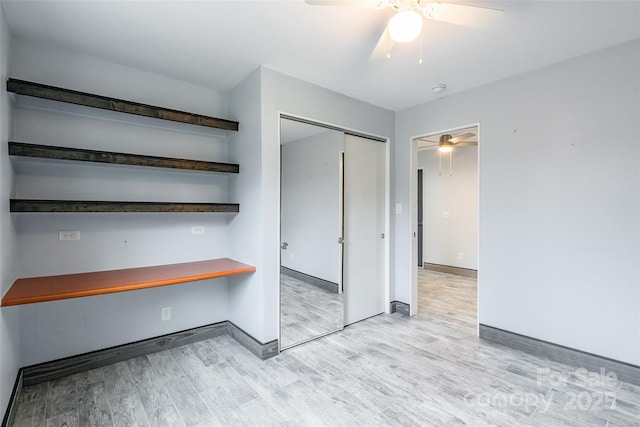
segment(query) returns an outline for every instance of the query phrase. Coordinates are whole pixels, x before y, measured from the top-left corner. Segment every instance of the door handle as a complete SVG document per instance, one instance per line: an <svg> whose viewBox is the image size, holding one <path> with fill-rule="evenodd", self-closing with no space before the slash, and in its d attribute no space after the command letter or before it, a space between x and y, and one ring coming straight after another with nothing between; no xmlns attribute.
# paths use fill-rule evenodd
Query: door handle
<svg viewBox="0 0 640 427"><path fill-rule="evenodd" d="M344 243L344 239L341 237L339 237L338 240L338 244L342 245Z"/></svg>
<svg viewBox="0 0 640 427"><path fill-rule="evenodd" d="M282 242L281 244L281 248L282 250L286 250L288 247L288 243L286 242Z"/></svg>
<svg viewBox="0 0 640 427"><path fill-rule="evenodd" d="M381 235L381 239L384 239L385 238L385 234L383 232Z"/></svg>

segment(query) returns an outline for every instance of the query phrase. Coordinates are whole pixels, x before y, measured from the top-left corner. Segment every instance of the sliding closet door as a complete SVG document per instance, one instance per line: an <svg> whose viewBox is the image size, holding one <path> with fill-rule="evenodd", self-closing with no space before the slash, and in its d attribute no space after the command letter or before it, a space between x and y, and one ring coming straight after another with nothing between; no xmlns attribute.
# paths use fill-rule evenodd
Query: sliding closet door
<svg viewBox="0 0 640 427"><path fill-rule="evenodd" d="M350 324L384 312L384 240L385 222L385 182L386 152L384 143L350 135L345 135L344 184L344 260L343 275L345 298L345 325Z"/></svg>

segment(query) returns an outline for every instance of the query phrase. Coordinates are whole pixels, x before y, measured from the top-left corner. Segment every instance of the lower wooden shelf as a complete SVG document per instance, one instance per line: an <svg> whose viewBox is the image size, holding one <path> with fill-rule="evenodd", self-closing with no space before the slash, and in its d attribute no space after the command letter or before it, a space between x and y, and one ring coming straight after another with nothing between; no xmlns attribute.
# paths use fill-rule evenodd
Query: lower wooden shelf
<svg viewBox="0 0 640 427"><path fill-rule="evenodd" d="M40 213L121 213L125 212L140 213L235 213L239 212L239 204L231 203L202 203L156 202L114 201L83 201L15 199L10 199L10 212Z"/></svg>
<svg viewBox="0 0 640 427"><path fill-rule="evenodd" d="M171 285L255 272L256 267L227 258L202 261L106 271L17 279L2 298L1 306L10 306L113 293Z"/></svg>

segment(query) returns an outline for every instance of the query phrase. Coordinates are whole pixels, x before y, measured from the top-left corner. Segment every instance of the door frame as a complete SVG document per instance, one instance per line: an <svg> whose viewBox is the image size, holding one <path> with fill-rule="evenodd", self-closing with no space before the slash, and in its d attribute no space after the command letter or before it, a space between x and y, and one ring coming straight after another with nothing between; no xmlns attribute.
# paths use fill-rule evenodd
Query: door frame
<svg viewBox="0 0 640 427"><path fill-rule="evenodd" d="M390 137L378 135L368 132L330 123L296 114L290 113L283 111L278 111L277 121L278 137L278 146L277 150L280 150L281 142L281 119L289 119L357 136L385 143L385 217L384 221L385 225L384 254L384 290L383 294L384 298L384 313L390 313L390 240L391 218L390 214L391 198L391 148ZM281 157L278 153L277 172L278 179L277 210L277 235L281 236L281 174L282 168ZM280 282L278 278L278 305L277 309L278 319L278 352L281 352L281 328L282 324L281 313L281 295ZM277 251L278 275L280 270L281 262L280 240L277 241L277 246L273 249Z"/></svg>
<svg viewBox="0 0 640 427"><path fill-rule="evenodd" d="M418 178L417 183L417 248L418 268L423 267L424 263L424 224L423 226L424 218L424 186L423 181L424 173L423 169L417 168L417 175Z"/></svg>
<svg viewBox="0 0 640 427"><path fill-rule="evenodd" d="M409 274L411 286L410 297L410 315L415 315L418 311L418 294L417 245L417 172L418 168L417 161L418 154L417 143L418 138L428 137L445 133L453 132L475 127L478 129L478 178L477 182L478 188L478 207L477 254L477 267L478 275L477 279L476 322L476 332L479 337L481 279L481 256L480 247L481 237L480 233L481 227L481 195L480 191L481 161L481 152L482 148L481 139L482 135L480 122L477 122L441 130L427 132L414 136L410 137L410 171L411 175L409 184L410 204L409 211L412 237L410 240L410 269Z"/></svg>

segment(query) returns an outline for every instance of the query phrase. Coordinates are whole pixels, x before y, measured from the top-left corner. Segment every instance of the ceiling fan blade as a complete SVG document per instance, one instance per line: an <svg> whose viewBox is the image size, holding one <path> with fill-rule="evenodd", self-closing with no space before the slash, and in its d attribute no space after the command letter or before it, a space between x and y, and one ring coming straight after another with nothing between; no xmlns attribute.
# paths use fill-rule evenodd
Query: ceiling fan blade
<svg viewBox="0 0 640 427"><path fill-rule="evenodd" d="M390 36L387 28L386 27L369 58L369 62L375 62L387 59L394 45L394 43Z"/></svg>
<svg viewBox="0 0 640 427"><path fill-rule="evenodd" d="M305 0L305 3L309 5L332 6L362 7L371 8L383 7L382 4L387 2L383 0Z"/></svg>
<svg viewBox="0 0 640 427"><path fill-rule="evenodd" d="M497 9L492 9L466 5L462 5L453 3L436 2L427 4L424 10L424 17L449 23L480 29L489 28L503 16L504 11Z"/></svg>
<svg viewBox="0 0 640 427"><path fill-rule="evenodd" d="M478 142L466 141L462 141L464 142L459 142L455 144L456 147L463 146L477 146L478 144Z"/></svg>
<svg viewBox="0 0 640 427"><path fill-rule="evenodd" d="M449 142L454 143L454 144L469 138L472 137L477 136L473 133L465 133L463 134L462 134L453 138L449 139Z"/></svg>

